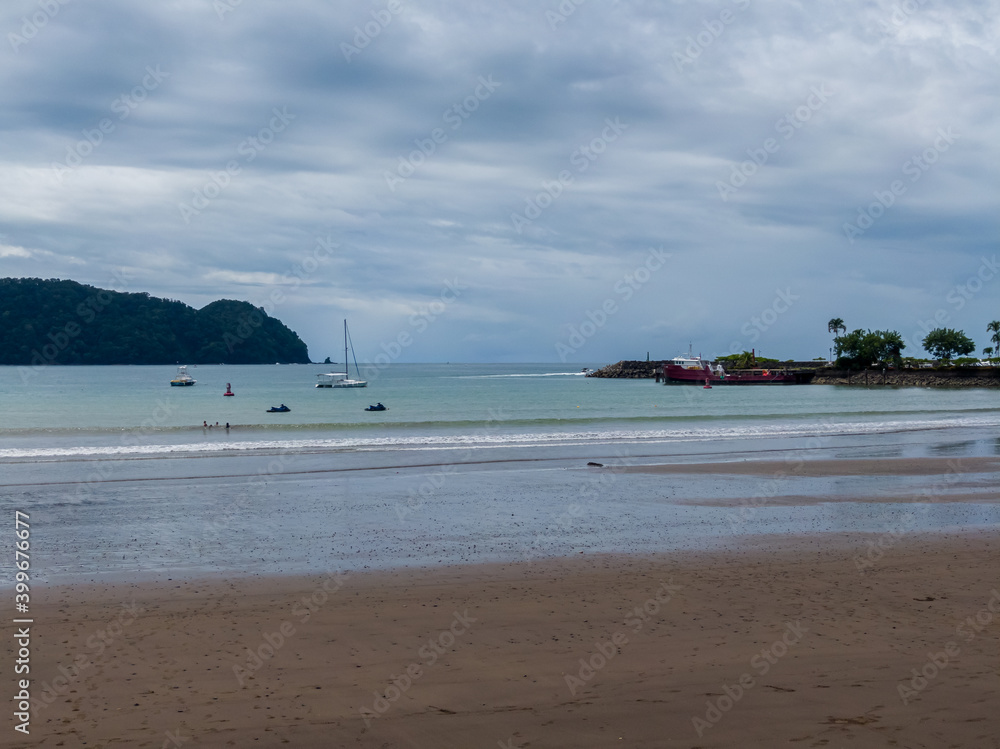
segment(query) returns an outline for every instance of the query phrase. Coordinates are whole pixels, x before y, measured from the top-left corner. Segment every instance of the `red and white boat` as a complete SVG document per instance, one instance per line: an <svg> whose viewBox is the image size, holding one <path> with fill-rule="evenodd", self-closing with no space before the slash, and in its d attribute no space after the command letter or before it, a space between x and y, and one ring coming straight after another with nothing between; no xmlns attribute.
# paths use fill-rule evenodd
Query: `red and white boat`
<svg viewBox="0 0 1000 749"><path fill-rule="evenodd" d="M714 364L692 354L685 356L679 356L665 363L662 368L661 377L664 384L687 384L708 386L719 385L761 385L784 384L807 384L814 378L814 372L774 367L764 367L726 371L721 363Z"/></svg>

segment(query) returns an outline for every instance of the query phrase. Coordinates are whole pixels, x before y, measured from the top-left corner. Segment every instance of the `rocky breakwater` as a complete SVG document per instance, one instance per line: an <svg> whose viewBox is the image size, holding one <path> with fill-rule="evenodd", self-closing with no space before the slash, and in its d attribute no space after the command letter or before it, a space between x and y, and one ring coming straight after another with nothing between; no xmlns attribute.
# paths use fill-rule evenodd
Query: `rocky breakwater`
<svg viewBox="0 0 1000 749"><path fill-rule="evenodd" d="M664 361L636 361L624 360L614 364L608 365L587 374L588 377L629 379L654 379L657 373L665 363Z"/></svg>
<svg viewBox="0 0 1000 749"><path fill-rule="evenodd" d="M826 369L818 370L812 382L813 384L844 385L866 387L884 386L905 387L966 388L1000 387L1000 368L990 367L954 367L952 368L920 369L901 369L853 371L848 370Z"/></svg>

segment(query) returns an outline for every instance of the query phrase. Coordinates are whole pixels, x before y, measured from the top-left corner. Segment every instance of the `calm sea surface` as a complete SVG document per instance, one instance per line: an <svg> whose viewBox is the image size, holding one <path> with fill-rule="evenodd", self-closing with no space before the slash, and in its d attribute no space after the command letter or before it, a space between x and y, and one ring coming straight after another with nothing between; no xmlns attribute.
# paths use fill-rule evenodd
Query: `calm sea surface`
<svg viewBox="0 0 1000 749"><path fill-rule="evenodd" d="M1000 507L984 498L995 488L995 475L968 474L944 487L968 500L931 505L923 501L929 477L756 477L626 474L586 469L591 459L609 465L682 461L1000 455L1000 395L995 390L865 389L824 386L720 387L663 386L650 381L593 379L566 365L401 364L361 373L370 381L366 389L316 389L316 376L330 365L202 366L189 368L198 384L185 388L169 387L176 367L0 367L0 509L31 513L35 572L44 581L90 580L105 575L261 574L511 559L583 552L647 552L708 546L772 533L877 532L907 520L909 531L1000 527ZM818 496L824 501L761 507L733 515L738 497ZM389 407L384 413L363 410L378 401ZM291 413L265 413L283 402ZM5 560L2 575L8 583L13 570ZM228 382L236 396L223 397Z"/></svg>
<svg viewBox="0 0 1000 749"><path fill-rule="evenodd" d="M993 390L851 389L828 386L722 387L662 386L647 380L610 380L590 378L559 365L515 364L437 364L429 365L391 365L368 372L369 386L363 389L315 389L316 374L329 370L321 365L202 366L189 369L198 382L192 387L169 387L175 368L145 366L0 368L0 458L82 455L156 454L173 451L216 452L270 447L347 449L373 447L432 447L554 444L677 443L817 435L876 434L944 428L994 428L1000 425L1000 398ZM201 428L205 422L233 425L230 431ZM372 414L365 406L382 401L389 410ZM292 412L272 415L265 410L284 403ZM229 382L236 397L222 397Z"/></svg>

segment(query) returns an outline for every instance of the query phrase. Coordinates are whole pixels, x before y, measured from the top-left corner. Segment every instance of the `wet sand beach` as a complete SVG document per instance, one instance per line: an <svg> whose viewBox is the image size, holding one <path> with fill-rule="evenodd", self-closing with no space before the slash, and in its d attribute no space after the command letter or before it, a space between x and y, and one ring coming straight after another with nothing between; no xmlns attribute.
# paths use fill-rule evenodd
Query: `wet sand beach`
<svg viewBox="0 0 1000 749"><path fill-rule="evenodd" d="M299 577L251 577L43 589L35 609L34 710L32 746L156 746L178 737L188 746L553 747L645 747L818 746L995 747L1000 730L997 644L1000 634L999 554L994 532L881 538L877 535L775 538L740 551L639 556L583 556L526 563ZM20 735L9 730L0 745L24 745Z"/></svg>
<svg viewBox="0 0 1000 749"><path fill-rule="evenodd" d="M799 457L784 461L772 460L753 460L674 463L628 466L621 468L622 472L665 474L731 474L751 476L808 477L839 476L914 476L980 473L996 473L1000 468L1000 458L963 456L952 458L921 457L917 458L842 459L826 459L804 460Z"/></svg>
<svg viewBox="0 0 1000 749"><path fill-rule="evenodd" d="M34 543L33 575L37 583L57 585L102 583L107 580L146 581L213 576L320 574L330 569L363 570L524 561L580 554L652 554L741 547L765 536L878 532L902 528L906 533L1000 527L996 469L1000 458L970 451L946 457L934 455L936 444L906 448L919 456L862 458L874 449L844 440L824 450L775 450L783 445L765 442L757 452L735 450L681 454L621 455L585 446L527 450L513 448L468 454L463 451L238 454L191 459L164 457L111 461L10 462L0 498L9 508L29 512L41 532Z"/></svg>

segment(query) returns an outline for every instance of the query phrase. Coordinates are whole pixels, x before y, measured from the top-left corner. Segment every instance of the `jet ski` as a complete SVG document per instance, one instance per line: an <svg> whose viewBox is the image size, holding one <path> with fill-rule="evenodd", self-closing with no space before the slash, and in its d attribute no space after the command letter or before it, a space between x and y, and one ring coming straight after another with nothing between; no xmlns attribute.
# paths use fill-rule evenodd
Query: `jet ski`
<svg viewBox="0 0 1000 749"><path fill-rule="evenodd" d="M384 411L388 409L380 402L375 405L370 405L363 410L367 411Z"/></svg>
<svg viewBox="0 0 1000 749"><path fill-rule="evenodd" d="M290 412L291 409L282 403L279 407L272 407L266 412L271 413L279 413Z"/></svg>

